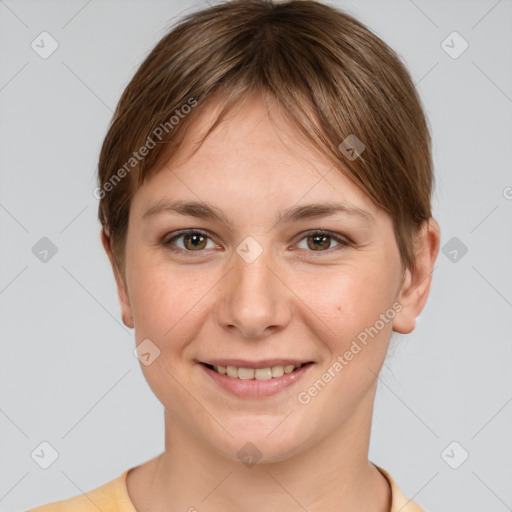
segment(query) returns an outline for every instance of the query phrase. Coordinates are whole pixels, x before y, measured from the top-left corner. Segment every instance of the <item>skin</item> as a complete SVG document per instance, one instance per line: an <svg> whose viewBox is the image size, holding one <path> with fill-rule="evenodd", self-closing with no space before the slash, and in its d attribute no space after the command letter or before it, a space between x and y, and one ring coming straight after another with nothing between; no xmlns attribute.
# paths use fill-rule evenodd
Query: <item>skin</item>
<svg viewBox="0 0 512 512"><path fill-rule="evenodd" d="M134 194L130 209L124 269L116 269L107 237L101 238L114 269L124 324L135 329L136 344L148 337L162 352L149 366L141 365L146 380L165 409L165 452L128 472L127 489L137 511L258 511L307 510L311 512L342 510L390 511L391 497L387 481L368 459L371 419L378 375L385 358L392 331L410 333L428 297L434 263L439 249L439 227L432 218L416 235L417 268L412 272L403 268L394 234L392 220L322 155L302 140L298 130L274 109L269 113L260 96L254 94L237 113L220 125L194 154L196 138L210 125L216 103L209 104L187 135L184 146ZM212 381L198 361L224 357L252 360L283 357L315 362L301 380L271 398L242 400L227 393ZM360 334L396 304L402 308L307 405L296 399L326 372ZM161 212L143 220L143 214L160 200L206 201L226 213L231 223ZM293 206L332 201L364 210L372 219L344 213L289 222L276 222L276 215ZM204 230L209 237L196 248L188 237L173 240L178 252L172 252L165 244L177 231L190 228ZM251 264L239 256L235 249L250 235L264 250ZM249 441L263 454L258 464L248 468L236 457L239 450ZM329 230L350 242L347 246L330 236L315 250L313 230Z"/></svg>

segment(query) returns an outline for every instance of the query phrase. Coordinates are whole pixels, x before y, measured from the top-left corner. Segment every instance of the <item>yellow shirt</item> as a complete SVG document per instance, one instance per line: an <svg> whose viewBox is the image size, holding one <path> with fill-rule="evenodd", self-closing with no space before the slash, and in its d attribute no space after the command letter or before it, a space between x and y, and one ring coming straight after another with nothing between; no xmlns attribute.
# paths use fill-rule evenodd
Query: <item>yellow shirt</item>
<svg viewBox="0 0 512 512"><path fill-rule="evenodd" d="M113 512L137 512L132 503L128 494L126 482L126 477L131 468L126 470L117 478L87 493L87 495L83 494L67 499L49 504L29 510L28 512L97 512L99 510ZM376 466L389 482L392 494L392 504L390 512L425 512L415 502L405 497L389 474L381 468Z"/></svg>

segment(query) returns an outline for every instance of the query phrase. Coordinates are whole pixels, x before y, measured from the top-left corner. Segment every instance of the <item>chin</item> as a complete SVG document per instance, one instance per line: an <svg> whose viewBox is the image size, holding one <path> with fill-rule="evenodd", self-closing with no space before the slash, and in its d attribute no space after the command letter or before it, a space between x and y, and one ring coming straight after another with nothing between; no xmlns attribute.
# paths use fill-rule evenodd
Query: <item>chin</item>
<svg viewBox="0 0 512 512"><path fill-rule="evenodd" d="M268 428L268 422L262 421L260 425L252 424L249 428L227 429L234 437L225 436L221 439L209 440L209 444L220 454L230 460L242 463L251 468L254 464L271 464L285 461L295 456L303 451L314 442L310 434L296 424L283 425L289 420L285 420L282 424L283 418L274 419L272 428ZM246 418L246 426L251 420Z"/></svg>

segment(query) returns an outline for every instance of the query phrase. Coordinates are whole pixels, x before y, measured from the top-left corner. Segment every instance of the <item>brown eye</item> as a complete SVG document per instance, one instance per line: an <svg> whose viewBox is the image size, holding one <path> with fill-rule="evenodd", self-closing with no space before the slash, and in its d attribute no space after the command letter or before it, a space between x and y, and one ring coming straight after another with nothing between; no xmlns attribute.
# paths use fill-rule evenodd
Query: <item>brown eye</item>
<svg viewBox="0 0 512 512"><path fill-rule="evenodd" d="M298 245L299 248L308 250L310 252L327 252L331 249L335 250L350 245L350 242L341 237L341 236L322 231L313 231L306 234ZM302 240L307 240L306 247L301 246ZM333 240L337 245L333 246Z"/></svg>
<svg viewBox="0 0 512 512"><path fill-rule="evenodd" d="M185 248L193 251L196 250L203 249L206 245L206 237L200 234L187 234L183 236L184 244Z"/></svg>
<svg viewBox="0 0 512 512"><path fill-rule="evenodd" d="M163 242L163 245L173 251L185 253L198 252L202 252L203 249L215 247L215 244L210 239L208 235L199 231L192 230L190 231L182 232L170 238ZM206 247L209 241L213 246Z"/></svg>
<svg viewBox="0 0 512 512"><path fill-rule="evenodd" d="M307 237L308 243L308 247L313 250L317 250L328 249L330 245L330 236L326 235L315 235L313 236L309 236ZM312 240L312 242L311 243L308 241Z"/></svg>

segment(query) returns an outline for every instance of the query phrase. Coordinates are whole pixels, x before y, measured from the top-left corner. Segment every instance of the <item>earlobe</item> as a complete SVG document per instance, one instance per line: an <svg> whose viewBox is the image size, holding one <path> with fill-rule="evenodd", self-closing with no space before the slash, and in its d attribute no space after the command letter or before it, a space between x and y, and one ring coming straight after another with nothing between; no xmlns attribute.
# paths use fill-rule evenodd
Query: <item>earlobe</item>
<svg viewBox="0 0 512 512"><path fill-rule="evenodd" d="M411 307L412 275L410 269L405 269L403 281L398 297L398 301L401 307L400 310L393 320L393 330L400 333L405 334L410 333L415 327L416 316L412 315Z"/></svg>
<svg viewBox="0 0 512 512"><path fill-rule="evenodd" d="M131 307L128 295L126 291L125 286L120 278L116 277L117 288L123 323L130 328L134 328L134 321Z"/></svg>
<svg viewBox="0 0 512 512"><path fill-rule="evenodd" d="M120 272L114 258L110 242L110 239L104 228L102 228L100 235L103 246L111 264L115 279L117 289L118 299L120 304L123 323L130 328L134 328L134 323L132 310L126 288L125 280L121 277Z"/></svg>
<svg viewBox="0 0 512 512"><path fill-rule="evenodd" d="M401 311L396 315L393 324L393 330L405 334L410 333L415 327L417 318L425 306L428 296L430 288L434 266L439 251L440 235L439 224L432 218L424 223L418 232L415 241L415 265L413 269L405 269L404 278L397 299L402 307Z"/></svg>

